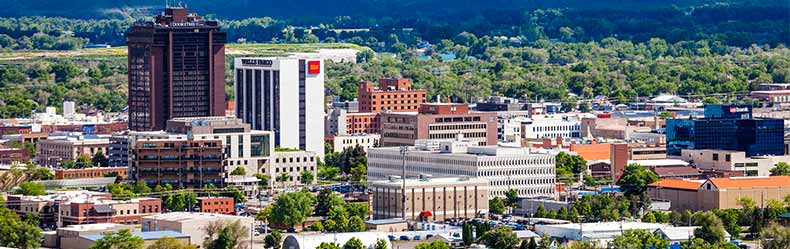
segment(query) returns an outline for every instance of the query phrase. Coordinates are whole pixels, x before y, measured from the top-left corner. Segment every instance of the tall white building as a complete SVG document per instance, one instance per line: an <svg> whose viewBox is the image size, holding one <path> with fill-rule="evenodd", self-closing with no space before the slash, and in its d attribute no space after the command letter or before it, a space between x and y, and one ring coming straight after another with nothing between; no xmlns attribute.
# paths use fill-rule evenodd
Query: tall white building
<svg viewBox="0 0 790 249"><path fill-rule="evenodd" d="M427 174L437 177L479 177L490 181L489 197L503 196L510 189L516 189L521 197L555 197L555 155L534 153L524 148L488 146L475 146L471 143L462 141L424 141L418 141L417 146L409 147L405 160L407 178L414 178L422 174ZM380 148L370 148L368 152L368 181L382 180L393 175L400 176L402 172L403 158L399 147L384 147Z"/></svg>
<svg viewBox="0 0 790 249"><path fill-rule="evenodd" d="M64 101L63 104L63 116L66 117L70 117L74 116L75 112L75 102L71 101Z"/></svg>
<svg viewBox="0 0 790 249"><path fill-rule="evenodd" d="M580 114L555 114L551 115L534 115L530 118L522 121L522 131L525 139L531 139L554 138L561 137L566 138L577 137L581 137L581 119Z"/></svg>
<svg viewBox="0 0 790 249"><path fill-rule="evenodd" d="M273 131L275 135L275 146L280 147L294 148L314 152L323 158L324 148L324 67L322 59L289 58L281 57L265 57L263 58L236 58L234 62L234 77L236 116L252 125L252 129Z"/></svg>

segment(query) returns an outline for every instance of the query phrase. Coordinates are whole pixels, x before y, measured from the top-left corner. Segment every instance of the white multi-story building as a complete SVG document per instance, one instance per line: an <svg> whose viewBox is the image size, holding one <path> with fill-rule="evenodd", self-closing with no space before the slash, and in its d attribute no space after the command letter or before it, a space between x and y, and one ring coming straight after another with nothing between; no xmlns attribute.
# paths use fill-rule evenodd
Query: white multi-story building
<svg viewBox="0 0 790 249"><path fill-rule="evenodd" d="M529 120L529 111L509 111L507 112L498 112L498 140L501 142L508 143L521 144L522 128L522 123Z"/></svg>
<svg viewBox="0 0 790 249"><path fill-rule="evenodd" d="M408 147L405 160L407 178L417 177L421 174L427 174L437 177L478 177L490 180L489 197L503 196L510 189L516 189L521 197L555 197L555 155L532 153L527 149L506 147L488 146L475 146L471 143L462 141L437 141L423 140L418 142L416 147ZM389 176L402 174L403 158L399 147L385 147L381 148L371 148L368 152L368 180L372 181L385 179Z"/></svg>
<svg viewBox="0 0 790 249"><path fill-rule="evenodd" d="M684 149L681 153L681 159L694 165L696 168L707 171L737 171L742 172L746 176L770 176L770 171L778 162L790 162L790 155L766 156L760 156L746 157L746 153L742 151L718 150L702 149L704 150L694 150Z"/></svg>
<svg viewBox="0 0 790 249"><path fill-rule="evenodd" d="M71 101L64 101L63 104L63 116L68 117L70 117L74 115L75 113L75 102Z"/></svg>
<svg viewBox="0 0 790 249"><path fill-rule="evenodd" d="M274 146L299 149L314 152L323 158L324 148L324 67L322 59L287 58L281 57L269 57L265 58L236 58L234 64L234 79L236 111L236 116L252 125L252 129L274 131Z"/></svg>
<svg viewBox="0 0 790 249"><path fill-rule="evenodd" d="M353 149L354 147L359 146L363 148L367 152L369 148L377 147L379 144L381 136L378 134L355 134L353 135L337 135L332 137L333 152L341 152L346 149L349 148Z"/></svg>
<svg viewBox="0 0 790 249"><path fill-rule="evenodd" d="M317 163L319 159L316 153L307 151L276 151L273 155L270 165L263 173L269 176L269 186L272 188L291 188L295 186L303 186L302 179L303 172L307 171L311 173L313 177L311 184L315 184L317 177ZM283 174L290 176L288 178L282 179Z"/></svg>
<svg viewBox="0 0 790 249"><path fill-rule="evenodd" d="M531 139L554 138L560 137L567 138L575 137L576 138L581 137L581 119L578 114L556 114L552 115L534 115L522 122L522 130L525 139Z"/></svg>

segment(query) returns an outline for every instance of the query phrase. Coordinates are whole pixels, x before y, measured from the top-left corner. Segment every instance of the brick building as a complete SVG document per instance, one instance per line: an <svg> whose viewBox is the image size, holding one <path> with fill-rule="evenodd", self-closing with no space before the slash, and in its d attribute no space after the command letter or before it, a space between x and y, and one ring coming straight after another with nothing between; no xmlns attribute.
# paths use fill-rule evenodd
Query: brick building
<svg viewBox="0 0 790 249"><path fill-rule="evenodd" d="M381 146L415 145L415 140L422 139L455 139L460 133L466 140L475 142L479 145L497 145L497 114L489 112L470 112L467 104L447 103L426 103L419 106L419 113L408 113L388 112L382 113Z"/></svg>
<svg viewBox="0 0 790 249"><path fill-rule="evenodd" d="M175 117L220 116L225 115L225 52L226 33L221 31L218 21L203 20L197 14L188 12L184 7L167 7L163 14L156 17L154 21L140 22L134 24L126 34L126 42L128 46L129 130L136 131L164 130L167 120Z"/></svg>
<svg viewBox="0 0 790 249"><path fill-rule="evenodd" d="M143 216L159 214L162 208L162 201L157 198L136 198L128 200L112 200L112 196L108 193L85 191L63 191L41 196L8 195L7 207L21 216L32 214L40 216L42 226L47 227L81 224L110 223L133 224L140 224ZM62 224L58 225L58 219Z"/></svg>
<svg viewBox="0 0 790 249"><path fill-rule="evenodd" d="M366 81L360 82L358 92L359 112L365 113L370 112L377 113L385 111L398 112L414 112L418 110L420 105L426 102L427 91L414 89L410 88L412 83L410 79L399 78L397 79L379 79L378 86L374 86L374 82Z"/></svg>
<svg viewBox="0 0 790 249"><path fill-rule="evenodd" d="M212 184L217 187L224 187L223 177L225 172L223 161L225 156L220 140L167 139L147 139L139 140L131 146L130 173L132 179L136 181L143 181L150 186L170 184L175 188L201 188L208 184Z"/></svg>
<svg viewBox="0 0 790 249"><path fill-rule="evenodd" d="M90 157L100 152L107 156L109 142L108 137L77 133L70 133L64 135L50 136L46 139L38 140L36 147L37 151L36 160L40 165L50 167L55 167L60 165L62 161L76 161L79 157L84 156Z"/></svg>
<svg viewBox="0 0 790 249"><path fill-rule="evenodd" d="M69 179L81 179L100 178L114 175L122 179L126 179L128 176L128 167L90 167L92 168L72 169L58 169L54 170L55 180Z"/></svg>
<svg viewBox="0 0 790 249"><path fill-rule="evenodd" d="M8 165L31 161L30 160L30 154L29 150L21 148L0 148L0 165Z"/></svg>
<svg viewBox="0 0 790 249"><path fill-rule="evenodd" d="M231 197L197 197L200 212L207 213L230 214L235 214L235 208L234 199Z"/></svg>

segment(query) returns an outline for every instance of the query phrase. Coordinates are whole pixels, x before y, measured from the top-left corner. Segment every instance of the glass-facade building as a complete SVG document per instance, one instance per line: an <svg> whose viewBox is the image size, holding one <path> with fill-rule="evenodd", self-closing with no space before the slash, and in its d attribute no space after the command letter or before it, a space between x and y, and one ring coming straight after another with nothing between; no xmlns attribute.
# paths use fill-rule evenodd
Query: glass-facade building
<svg viewBox="0 0 790 249"><path fill-rule="evenodd" d="M762 155L784 155L784 119L752 119L751 106L739 105L708 105L705 109L705 118L693 119L668 119L666 125L667 149L667 155L679 155L683 149L711 149L744 151L748 157Z"/></svg>

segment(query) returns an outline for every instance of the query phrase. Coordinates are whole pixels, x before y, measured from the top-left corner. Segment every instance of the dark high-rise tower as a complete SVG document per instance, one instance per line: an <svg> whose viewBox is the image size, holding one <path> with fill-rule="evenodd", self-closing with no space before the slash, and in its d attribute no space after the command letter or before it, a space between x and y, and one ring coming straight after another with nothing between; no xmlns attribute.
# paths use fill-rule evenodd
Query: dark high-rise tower
<svg viewBox="0 0 790 249"><path fill-rule="evenodd" d="M129 128L135 131L163 130L167 120L175 117L224 116L225 102L225 67L224 46L226 42L226 33L220 31L218 22L202 20L198 15L189 12L184 8L167 7L163 15L157 16L154 22L137 22L126 35L128 48Z"/></svg>

